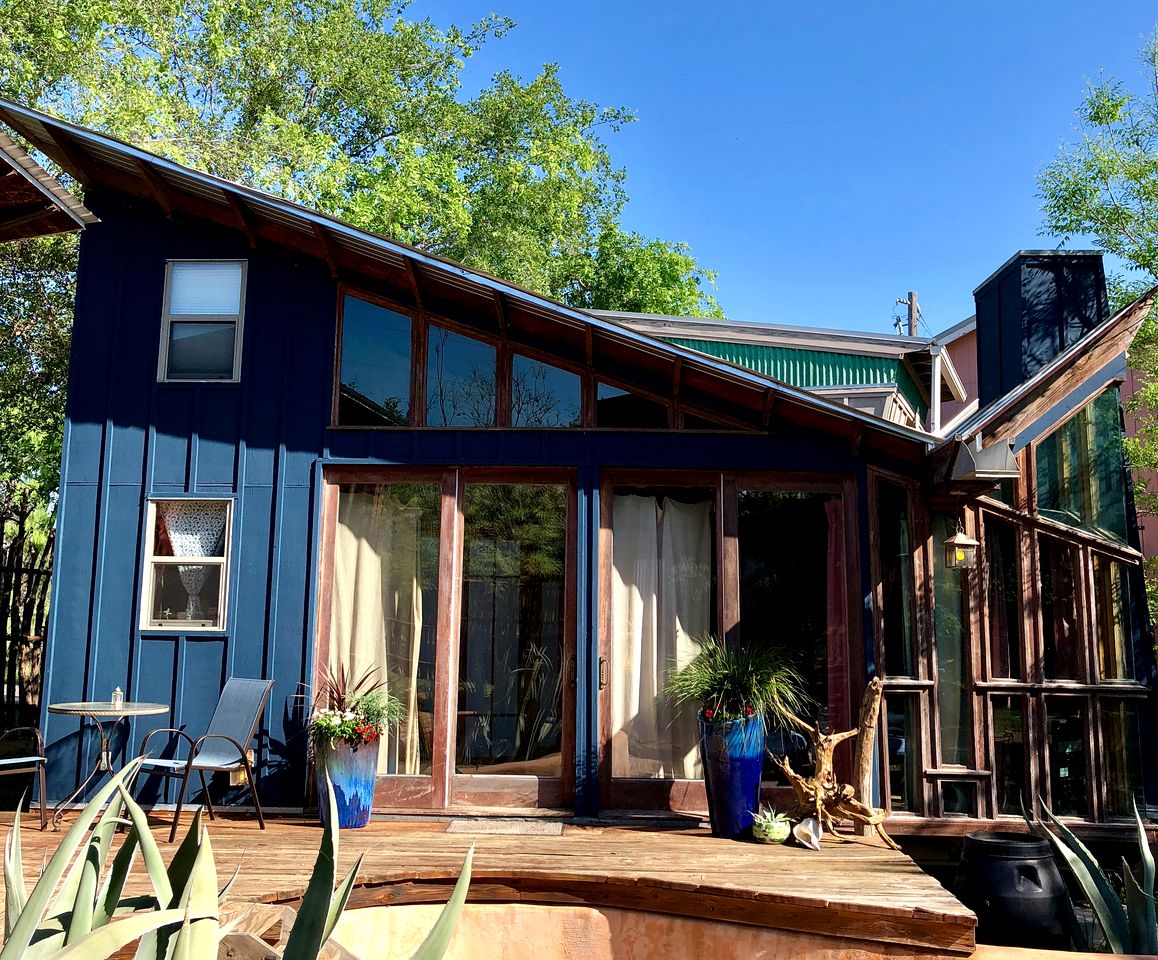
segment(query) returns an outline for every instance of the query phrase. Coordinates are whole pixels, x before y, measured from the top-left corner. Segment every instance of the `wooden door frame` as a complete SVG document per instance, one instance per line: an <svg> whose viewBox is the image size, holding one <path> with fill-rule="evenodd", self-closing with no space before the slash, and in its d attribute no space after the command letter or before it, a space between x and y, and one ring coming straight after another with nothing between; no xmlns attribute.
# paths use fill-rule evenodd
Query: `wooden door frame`
<svg viewBox="0 0 1158 960"><path fill-rule="evenodd" d="M573 468L422 467L342 464L323 467L315 653L311 672L316 687L329 654L334 568L334 547L340 485L354 483L436 483L440 485L439 581L436 617L434 714L431 771L429 775L387 775L376 778L374 809L397 811L447 810L453 807L560 808L573 804L575 787L576 727L575 674L578 492L577 471ZM450 719L457 714L458 662L463 566L463 492L468 482L555 484L565 485L567 511L563 625L561 778L454 773L454 742Z"/></svg>
<svg viewBox="0 0 1158 960"><path fill-rule="evenodd" d="M840 611L845 637L843 661L829 662L829 701L834 725L858 710L863 691L855 679L864 675L859 599L860 573L858 486L855 475L798 472L609 468L601 471L598 546L598 653L601 679L597 693L599 784L600 805L605 809L660 809L699 811L706 809L706 793L702 780L674 779L612 778L611 772L612 617L610 590L612 579L612 499L615 486L680 486L713 489L715 496L716 524L718 630L723 637L735 634L739 619L739 542L737 496L739 489L760 489L793 492L827 493L841 500L844 601ZM788 788L764 787L761 795L775 803L784 803L792 793Z"/></svg>

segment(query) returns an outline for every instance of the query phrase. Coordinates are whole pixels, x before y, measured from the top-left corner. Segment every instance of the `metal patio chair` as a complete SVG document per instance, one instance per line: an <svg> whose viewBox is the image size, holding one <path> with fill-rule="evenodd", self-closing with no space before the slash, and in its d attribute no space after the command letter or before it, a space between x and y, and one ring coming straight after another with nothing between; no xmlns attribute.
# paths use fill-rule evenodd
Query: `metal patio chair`
<svg viewBox="0 0 1158 960"><path fill-rule="evenodd" d="M139 755L145 757L150 740L156 735L164 733L177 736L187 742L188 754L184 759L145 758L137 774L160 775L181 780L169 842L174 841L190 777L195 771L200 779L206 808L211 820L216 818L204 773L243 771L250 790L260 828L266 828L248 748L256 736L264 708L273 686L273 680L230 678L226 682L205 734L195 740L187 732L174 728L160 728L150 731L143 740Z"/></svg>
<svg viewBox="0 0 1158 960"><path fill-rule="evenodd" d="M18 733L31 734L35 742L36 753L19 755L0 758L0 776L28 773L36 773L38 778L39 796L40 829L45 831L47 824L46 757L43 735L38 728L25 726L13 728L0 733L0 744L13 735Z"/></svg>

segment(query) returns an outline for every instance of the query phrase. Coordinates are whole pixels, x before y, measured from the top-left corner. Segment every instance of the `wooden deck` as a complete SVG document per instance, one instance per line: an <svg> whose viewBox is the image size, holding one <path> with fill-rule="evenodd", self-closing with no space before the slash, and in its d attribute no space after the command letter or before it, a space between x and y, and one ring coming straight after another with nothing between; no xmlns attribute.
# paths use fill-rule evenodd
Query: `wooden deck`
<svg viewBox="0 0 1158 960"><path fill-rule="evenodd" d="M347 870L361 852L366 854L351 907L445 901L469 846L476 847L470 901L614 907L720 921L836 938L852 947L884 946L884 953L966 955L973 952L975 916L903 854L865 843L827 841L819 854L793 847L746 844L712 838L706 829L579 825L498 821L447 821L376 820L363 830L342 831L339 871ZM241 868L231 899L293 903L304 891L322 834L315 821L275 818L264 832L250 819L220 818L209 826L221 878ZM21 830L26 875L35 876L44 856L62 835L26 826ZM167 832L158 818L154 832L165 853ZM133 875L140 892L145 892L145 876L139 866ZM474 832L499 829L519 832L501 834ZM4 815L3 834L10 830L10 815Z"/></svg>

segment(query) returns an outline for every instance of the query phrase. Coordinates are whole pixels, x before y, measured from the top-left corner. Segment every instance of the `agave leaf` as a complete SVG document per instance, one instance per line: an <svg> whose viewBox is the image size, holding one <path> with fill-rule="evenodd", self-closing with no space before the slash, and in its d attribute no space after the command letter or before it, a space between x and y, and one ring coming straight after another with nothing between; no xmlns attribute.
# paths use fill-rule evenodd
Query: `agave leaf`
<svg viewBox="0 0 1158 960"><path fill-rule="evenodd" d="M1153 955L1158 952L1158 931L1149 920L1154 911L1153 899L1144 893L1128 863L1122 858L1122 871L1130 940L1127 951L1134 954Z"/></svg>
<svg viewBox="0 0 1158 960"><path fill-rule="evenodd" d="M53 960L104 960L139 938L155 930L183 922L186 918L186 913L178 908L140 913L98 928L53 956ZM198 920L204 918L197 916L191 919Z"/></svg>
<svg viewBox="0 0 1158 960"><path fill-rule="evenodd" d="M1141 885L1142 892L1153 902L1155 890L1155 860L1149 845L1144 824L1140 816L1135 799L1133 807L1138 832L1140 852L1143 869L1143 877ZM1154 920L1153 911L1149 919Z"/></svg>
<svg viewBox="0 0 1158 960"><path fill-rule="evenodd" d="M5 839L3 872L5 888L5 903L4 934L6 939L10 936L15 920L22 911L27 900L27 887L23 869L20 830L20 815L23 802L23 796L15 811L12 830Z"/></svg>
<svg viewBox="0 0 1158 960"><path fill-rule="evenodd" d="M1126 953L1130 934L1125 911L1101 868L1085 846L1043 804L1043 808L1066 842L1047 829L1044 834L1060 857L1061 856L1086 895L1111 948L1114 953Z"/></svg>
<svg viewBox="0 0 1158 960"><path fill-rule="evenodd" d="M131 828L114 858L112 865L99 894L93 920L94 929L107 923L118 911L122 902L123 889L138 850L138 836L135 828ZM155 900L148 898L152 905L156 905Z"/></svg>
<svg viewBox="0 0 1158 960"><path fill-rule="evenodd" d="M186 921L175 936L170 954L178 960L198 960L215 956L217 951L219 926L217 914L218 902L217 875L213 852L208 833L201 830L199 816L196 820L197 829L201 832L196 848L196 854L182 898L182 904L188 916L200 916L200 919Z"/></svg>
<svg viewBox="0 0 1158 960"><path fill-rule="evenodd" d="M466 900L471 877L474 849L473 845L468 851L461 871L452 894L427 937L412 956L411 960L440 960L448 947L453 936L455 926Z"/></svg>
<svg viewBox="0 0 1158 960"><path fill-rule="evenodd" d="M52 899L53 891L81 844L96 813L139 767L139 759L133 759L99 789L64 836L46 865L13 927L9 937L0 953L0 960L17 960L24 957L39 924Z"/></svg>
<svg viewBox="0 0 1158 960"><path fill-rule="evenodd" d="M282 960L315 960L325 940L324 936L332 902L339 845L337 823L338 817L332 784L327 774L326 786L329 815L324 828L322 841L311 877L286 944Z"/></svg>
<svg viewBox="0 0 1158 960"><path fill-rule="evenodd" d="M96 925L95 916L97 909L98 885L106 863L114 832L119 823L115 803L110 803L106 807L91 832L84 858L80 865L76 889L72 899L66 944L87 934ZM70 908L66 902L63 907Z"/></svg>
<svg viewBox="0 0 1158 960"><path fill-rule="evenodd" d="M352 869L334 892L330 904L322 937L323 944L329 939L348 901L364 858L364 854L359 856L357 861Z"/></svg>
<svg viewBox="0 0 1158 960"><path fill-rule="evenodd" d="M196 811L189 829L170 862L167 873L173 893L171 902L167 906L178 906L182 899L200 853L200 847L203 841L202 826L202 811L199 806Z"/></svg>
<svg viewBox="0 0 1158 960"><path fill-rule="evenodd" d="M145 811L134 801L123 784L118 783L120 794L133 826L137 833L142 857L159 905L173 905L173 891L168 872L158 846L151 832Z"/></svg>
<svg viewBox="0 0 1158 960"><path fill-rule="evenodd" d="M235 869L229 880L221 889L218 894L218 898L219 902L223 902L226 898L239 877L241 872L240 863Z"/></svg>

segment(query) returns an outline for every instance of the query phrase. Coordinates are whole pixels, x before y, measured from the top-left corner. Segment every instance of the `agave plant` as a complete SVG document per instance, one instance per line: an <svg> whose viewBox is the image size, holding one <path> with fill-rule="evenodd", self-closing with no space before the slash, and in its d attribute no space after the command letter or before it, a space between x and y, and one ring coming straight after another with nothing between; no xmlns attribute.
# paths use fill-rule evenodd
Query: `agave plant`
<svg viewBox="0 0 1158 960"><path fill-rule="evenodd" d="M1155 861L1147 840L1145 827L1134 803L1134 815L1137 826L1142 878L1137 877L1123 857L1122 866L1124 902L1089 849L1042 802L1042 807L1056 834L1039 819L1025 818L1033 831L1048 839L1058 859L1066 865L1086 897L1102 929L1111 952L1117 954L1158 955L1158 925L1155 907Z"/></svg>
<svg viewBox="0 0 1158 960"><path fill-rule="evenodd" d="M198 811L185 838L166 867L143 810L125 789L139 766L141 758L131 761L96 793L59 844L30 892L22 867L19 809L4 849L5 906L3 960L104 960L137 941L137 960L214 960L221 940L231 935L231 924L220 924L221 905L237 874L220 891L211 843ZM314 870L283 951L283 960L315 960L333 931L353 889L362 858L335 889L338 837L336 828L326 826ZM431 932L411 960L437 960L444 954L466 897L474 848L468 853L454 891ZM126 898L124 887L137 856L145 863L152 893ZM122 824L129 828L123 843L109 863L114 832ZM331 825L338 820L330 790ZM117 814L123 805L127 821Z"/></svg>

